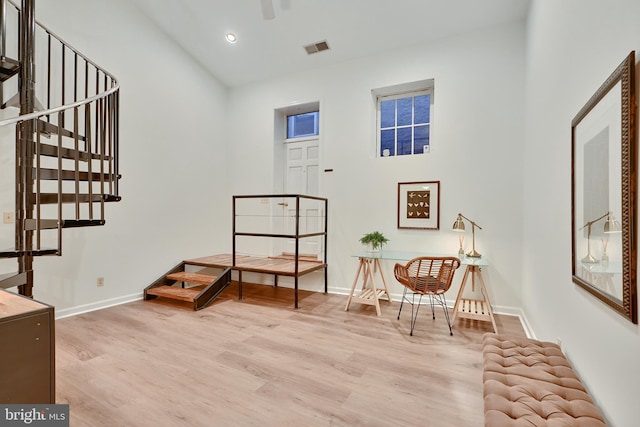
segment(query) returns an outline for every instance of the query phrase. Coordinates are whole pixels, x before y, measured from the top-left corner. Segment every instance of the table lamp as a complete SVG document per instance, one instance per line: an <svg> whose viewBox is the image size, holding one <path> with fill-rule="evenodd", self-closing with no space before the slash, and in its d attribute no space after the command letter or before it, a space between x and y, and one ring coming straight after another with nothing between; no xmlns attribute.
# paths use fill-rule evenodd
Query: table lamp
<svg viewBox="0 0 640 427"><path fill-rule="evenodd" d="M578 230L581 230L587 227L587 248L588 252L586 256L582 259L582 262L587 263L597 263L598 261L591 253L590 236L591 238L591 226L595 223L607 217L607 219L604 224L603 231L608 234L621 232L621 227L619 222L614 219L612 210L593 220L589 221Z"/></svg>
<svg viewBox="0 0 640 427"><path fill-rule="evenodd" d="M465 230L465 225L463 219L465 219L471 223L472 227L472 248L471 252L467 253L467 256L471 257L480 258L482 255L475 250L475 227L482 229L478 224L466 217L459 212L456 220L453 225L453 231L464 232Z"/></svg>

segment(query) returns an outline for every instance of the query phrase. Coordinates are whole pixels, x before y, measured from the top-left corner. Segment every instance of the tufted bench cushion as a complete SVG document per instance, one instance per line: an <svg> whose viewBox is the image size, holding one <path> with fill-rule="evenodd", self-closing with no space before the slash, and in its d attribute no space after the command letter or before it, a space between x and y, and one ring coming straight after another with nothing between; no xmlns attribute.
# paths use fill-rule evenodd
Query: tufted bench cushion
<svg viewBox="0 0 640 427"><path fill-rule="evenodd" d="M483 336L483 353L484 365L483 380L485 419L485 427L520 426L577 427L601 427L606 425L600 412L595 405L558 345L552 343L501 334L488 333Z"/></svg>

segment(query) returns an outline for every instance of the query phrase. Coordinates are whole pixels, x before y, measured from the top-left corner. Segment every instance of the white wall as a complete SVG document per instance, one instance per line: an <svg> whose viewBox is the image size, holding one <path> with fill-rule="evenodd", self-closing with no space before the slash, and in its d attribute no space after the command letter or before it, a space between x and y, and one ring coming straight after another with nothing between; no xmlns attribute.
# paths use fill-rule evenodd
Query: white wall
<svg viewBox="0 0 640 427"><path fill-rule="evenodd" d="M520 306L522 203L524 60L524 21L405 49L297 74L229 90L230 164L237 165L231 172L230 187L234 194L267 194L273 191L274 109L302 102L319 101L321 105L321 135L322 169L334 169L321 175L322 195L329 199L329 290L345 292L352 284L358 262L351 255L363 249L357 240L366 232L379 230L391 239L386 249L457 253L457 234L450 230L458 212L462 212L482 226L477 232L476 247L491 263L484 276L496 307L509 310ZM375 104L370 90L435 77L435 104L431 153L427 155L379 159L375 157ZM440 231L398 230L397 225L397 182L441 181ZM386 270L392 293L402 292L391 275L392 266L389 262ZM469 230L464 241L468 251L472 242Z"/></svg>
<svg viewBox="0 0 640 427"><path fill-rule="evenodd" d="M617 66L631 50L640 50L640 3L635 0L602 1L598 0L534 0L528 22L525 163L524 211L523 304L524 310L538 338L553 341L561 337L564 351L579 372L613 427L636 427L640 418L638 399L640 340L640 329L571 282L571 120Z"/></svg>
<svg viewBox="0 0 640 427"><path fill-rule="evenodd" d="M226 184L225 126L226 89L198 65L126 1L70 0L38 0L36 8L37 19L93 60L114 74L121 84L121 203L107 205L105 227L64 230L63 257L39 257L34 262L35 278L34 297L56 306L58 314L92 307L140 296L144 287L182 260L227 250L230 240L229 209ZM0 272L15 270L15 260L2 260ZM96 288L97 276L105 277L105 287ZM0 243L0 247L11 247L13 238ZM3 137L3 147L8 144Z"/></svg>

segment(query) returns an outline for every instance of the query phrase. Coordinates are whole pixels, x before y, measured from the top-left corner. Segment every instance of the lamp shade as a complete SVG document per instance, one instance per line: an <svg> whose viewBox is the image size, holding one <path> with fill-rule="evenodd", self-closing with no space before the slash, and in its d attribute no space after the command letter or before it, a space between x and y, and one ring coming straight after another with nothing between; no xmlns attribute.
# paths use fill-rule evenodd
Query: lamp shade
<svg viewBox="0 0 640 427"><path fill-rule="evenodd" d="M463 232L465 231L465 225L463 220L465 219L471 223L472 227L472 248L471 252L467 253L467 256L472 257L480 258L482 255L475 250L475 228L478 227L479 229L483 229L478 224L466 217L460 213L458 213L458 216L454 223L452 227L454 231Z"/></svg>
<svg viewBox="0 0 640 427"><path fill-rule="evenodd" d="M616 233L621 232L621 227L620 223L616 220L614 218L612 214L608 214L607 220L604 225L604 233Z"/></svg>
<svg viewBox="0 0 640 427"><path fill-rule="evenodd" d="M462 232L465 231L465 225L461 214L458 214L458 216L453 225L453 230L456 231Z"/></svg>

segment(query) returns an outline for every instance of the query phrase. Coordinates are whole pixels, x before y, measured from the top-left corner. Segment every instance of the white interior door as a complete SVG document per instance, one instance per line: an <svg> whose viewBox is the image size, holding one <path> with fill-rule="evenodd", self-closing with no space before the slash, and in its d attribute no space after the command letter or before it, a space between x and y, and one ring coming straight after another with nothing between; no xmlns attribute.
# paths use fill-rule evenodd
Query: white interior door
<svg viewBox="0 0 640 427"><path fill-rule="evenodd" d="M285 143L286 160L285 187L286 194L319 195L319 146L318 139L312 139L298 142L291 142Z"/></svg>
<svg viewBox="0 0 640 427"><path fill-rule="evenodd" d="M285 143L286 160L285 165L285 193L318 196L319 192L319 169L320 159L318 138ZM302 200L300 210L299 234L318 232L322 230L324 219L324 214L319 203L313 203ZM299 254L303 255L322 256L322 237L310 238L300 239ZM288 213L287 217L290 222L287 228L295 233L295 201L291 200L287 209ZM285 252L295 253L295 240L291 239L286 242Z"/></svg>

